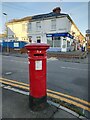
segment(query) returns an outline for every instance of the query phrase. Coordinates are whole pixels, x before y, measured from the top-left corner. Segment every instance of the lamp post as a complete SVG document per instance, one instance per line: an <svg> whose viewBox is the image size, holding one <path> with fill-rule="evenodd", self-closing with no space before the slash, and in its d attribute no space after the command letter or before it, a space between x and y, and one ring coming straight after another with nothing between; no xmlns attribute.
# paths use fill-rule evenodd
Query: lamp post
<svg viewBox="0 0 90 120"><path fill-rule="evenodd" d="M7 13L3 13L4 16L6 16L6 32L7 44L7 52L9 52L8 43L8 29L7 25L8 19Z"/></svg>

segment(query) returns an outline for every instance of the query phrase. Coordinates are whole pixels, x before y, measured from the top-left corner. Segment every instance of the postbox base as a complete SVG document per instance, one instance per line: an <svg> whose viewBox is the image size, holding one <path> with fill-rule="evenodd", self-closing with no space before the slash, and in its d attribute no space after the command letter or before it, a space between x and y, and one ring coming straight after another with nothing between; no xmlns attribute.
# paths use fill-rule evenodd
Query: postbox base
<svg viewBox="0 0 90 120"><path fill-rule="evenodd" d="M29 106L32 111L39 111L43 110L48 107L47 98L47 96L41 97L43 98L35 98L29 95Z"/></svg>

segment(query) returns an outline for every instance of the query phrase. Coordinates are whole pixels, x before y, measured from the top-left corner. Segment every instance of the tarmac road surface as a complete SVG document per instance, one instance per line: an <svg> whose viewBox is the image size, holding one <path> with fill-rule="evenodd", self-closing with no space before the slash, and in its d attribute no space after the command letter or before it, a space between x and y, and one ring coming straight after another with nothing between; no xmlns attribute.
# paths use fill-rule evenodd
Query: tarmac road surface
<svg viewBox="0 0 90 120"><path fill-rule="evenodd" d="M74 63L68 62L64 62L59 60L53 59L49 59L51 60L47 60L47 88L63 93L71 95L85 100L88 101L88 64ZM28 62L27 58L16 57L12 56L3 56L2 59L2 77L10 79L15 80L26 83L29 83L28 66Z"/></svg>

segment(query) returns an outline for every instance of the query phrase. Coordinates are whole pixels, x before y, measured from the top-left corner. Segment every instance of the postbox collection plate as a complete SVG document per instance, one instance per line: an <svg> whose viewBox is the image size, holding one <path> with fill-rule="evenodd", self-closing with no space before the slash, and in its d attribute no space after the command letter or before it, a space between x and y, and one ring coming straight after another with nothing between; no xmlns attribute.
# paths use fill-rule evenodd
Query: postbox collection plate
<svg viewBox="0 0 90 120"><path fill-rule="evenodd" d="M38 60L40 61L35 61L35 70L42 70L42 60Z"/></svg>

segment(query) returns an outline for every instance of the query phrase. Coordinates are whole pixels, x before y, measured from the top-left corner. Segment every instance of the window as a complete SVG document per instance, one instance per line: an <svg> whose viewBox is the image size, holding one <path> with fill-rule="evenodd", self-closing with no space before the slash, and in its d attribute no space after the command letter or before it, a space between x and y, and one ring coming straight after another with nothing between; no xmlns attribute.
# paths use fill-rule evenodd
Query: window
<svg viewBox="0 0 90 120"><path fill-rule="evenodd" d="M28 31L31 31L32 29L32 23L30 21L28 24Z"/></svg>
<svg viewBox="0 0 90 120"><path fill-rule="evenodd" d="M50 47L61 47L61 38L59 37L55 37L51 38L53 37L48 37L47 40L47 44L50 44ZM53 40L52 41L52 39L53 39Z"/></svg>
<svg viewBox="0 0 90 120"><path fill-rule="evenodd" d="M51 20L51 30L56 30L56 20Z"/></svg>
<svg viewBox="0 0 90 120"><path fill-rule="evenodd" d="M49 46L52 47L53 47L53 44L52 37L47 37L47 44L51 45Z"/></svg>
<svg viewBox="0 0 90 120"><path fill-rule="evenodd" d="M61 38L59 37L55 37L53 38L54 40L54 47L61 47Z"/></svg>
<svg viewBox="0 0 90 120"><path fill-rule="evenodd" d="M36 31L40 31L41 29L41 22L36 22Z"/></svg>
<svg viewBox="0 0 90 120"><path fill-rule="evenodd" d="M22 37L22 40L25 40L25 37Z"/></svg>

